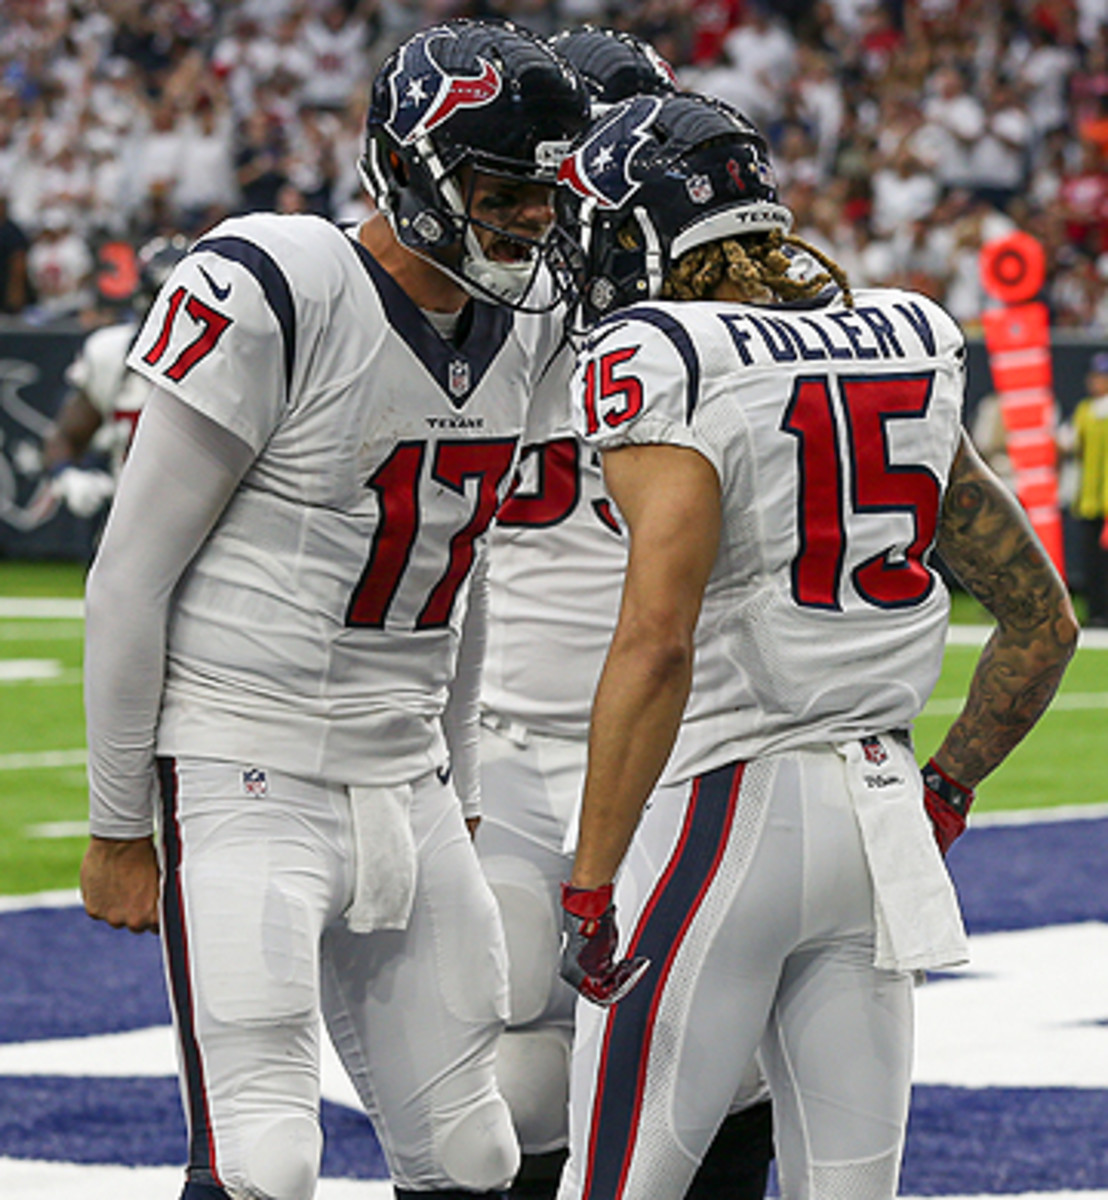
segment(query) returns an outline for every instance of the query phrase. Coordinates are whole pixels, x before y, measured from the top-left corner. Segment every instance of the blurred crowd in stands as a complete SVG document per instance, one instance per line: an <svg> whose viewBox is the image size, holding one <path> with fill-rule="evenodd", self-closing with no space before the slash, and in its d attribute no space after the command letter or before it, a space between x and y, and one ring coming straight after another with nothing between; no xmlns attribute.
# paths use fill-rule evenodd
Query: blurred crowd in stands
<svg viewBox="0 0 1108 1200"><path fill-rule="evenodd" d="M633 30L676 65L682 85L734 102L765 130L775 147L783 195L796 214L798 232L832 251L855 284L905 284L938 298L972 332L986 303L977 271L980 246L1018 227L1044 243L1050 268L1045 293L1053 325L1096 335L1108 328L1108 0L448 0L5 0L0 18L0 309L41 323L76 319L90 325L107 318L105 301L127 293L126 249L162 233L197 236L227 214L255 210L310 211L345 220L367 211L356 171L369 78L388 52L411 31L448 16L506 17L546 35L585 21Z"/></svg>

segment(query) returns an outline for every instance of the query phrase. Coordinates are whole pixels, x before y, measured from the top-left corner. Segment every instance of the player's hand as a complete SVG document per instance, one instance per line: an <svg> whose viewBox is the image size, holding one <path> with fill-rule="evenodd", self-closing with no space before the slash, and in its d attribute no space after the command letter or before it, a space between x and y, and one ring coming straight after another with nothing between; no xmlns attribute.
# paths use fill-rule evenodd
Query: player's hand
<svg viewBox="0 0 1108 1200"><path fill-rule="evenodd" d="M116 481L105 471L83 469L68 465L51 480L51 488L56 497L66 505L74 515L80 518L88 518L95 514L114 493Z"/></svg>
<svg viewBox="0 0 1108 1200"><path fill-rule="evenodd" d="M115 482L110 474L97 470L86 470L68 465L51 480L51 488L58 499L65 503L72 513L79 518L91 517L115 492Z"/></svg>
<svg viewBox="0 0 1108 1200"><path fill-rule="evenodd" d="M158 930L159 869L152 837L126 841L94 837L90 841L80 868L81 893L87 913L95 919L104 920L114 928L125 928L135 933Z"/></svg>
<svg viewBox="0 0 1108 1200"><path fill-rule="evenodd" d="M966 817L974 799L974 792L953 780L940 769L932 757L921 770L923 780L924 804L941 853L945 856L953 842L966 830Z"/></svg>
<svg viewBox="0 0 1108 1200"><path fill-rule="evenodd" d="M560 975L587 999L603 1007L615 1004L633 988L651 963L649 959L641 957L614 962L613 957L618 941L611 883L595 889L583 889L562 883L563 924Z"/></svg>

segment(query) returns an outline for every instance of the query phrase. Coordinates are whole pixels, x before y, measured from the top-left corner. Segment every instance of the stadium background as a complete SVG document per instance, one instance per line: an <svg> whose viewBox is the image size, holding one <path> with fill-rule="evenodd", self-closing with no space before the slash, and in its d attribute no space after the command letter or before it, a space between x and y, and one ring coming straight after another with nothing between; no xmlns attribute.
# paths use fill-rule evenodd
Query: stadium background
<svg viewBox="0 0 1108 1200"><path fill-rule="evenodd" d="M116 248L179 229L194 237L226 212L268 206L356 216L365 210L353 174L366 78L391 47L411 30L448 14L510 14L546 33L587 18L637 30L669 55L688 84L730 94L754 76L740 65L753 46L782 64L752 101L781 161L784 189L805 234L835 252L857 283L909 283L948 303L973 335L983 305L974 262L984 239L1018 225L1047 247L1055 388L1063 415L1082 397L1086 364L1108 331L1106 293L1108 6L1099 0L791 0L763 8L749 0L559 0L362 0L344 4L184 0L11 0L0 17L0 194L28 253L44 263L20 302L11 297L10 229L0 212L0 810L0 1194L7 1200L121 1200L177 1195L184 1140L156 943L91 924L75 904L84 815L80 585L97 526L60 512L34 525L41 437L61 398L63 369L87 330L121 315ZM1108 638L1089 631L1050 714L983 789L971 828L950 859L971 932L972 964L920 989L917 1080L902 1189L905 1195L1108 1197L1108 781L1105 765ZM1017 186L999 195L986 178L949 178L936 100L953 65L972 104L1025 132ZM325 1153L321 1200L377 1200L389 1194L376 1146L335 1063L329 1061L324 1084ZM916 732L921 755L933 746L960 702L982 632L982 614L960 597L942 680ZM880 187L906 139L917 142L921 208L889 230ZM971 338L969 410L991 387L981 344ZM258 189L249 173L266 154L275 165ZM228 185L221 196L191 185L220 178ZM318 58L303 71L305 46Z"/></svg>

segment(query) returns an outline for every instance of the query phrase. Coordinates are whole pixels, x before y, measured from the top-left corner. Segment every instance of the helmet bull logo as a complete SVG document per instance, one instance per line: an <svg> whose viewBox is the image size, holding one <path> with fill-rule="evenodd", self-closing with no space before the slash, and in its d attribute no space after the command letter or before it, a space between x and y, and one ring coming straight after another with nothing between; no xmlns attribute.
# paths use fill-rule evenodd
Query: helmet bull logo
<svg viewBox="0 0 1108 1200"><path fill-rule="evenodd" d="M641 185L631 177L631 167L636 156L648 139L648 131L661 105L660 98L643 96L613 111L610 118L602 121L575 152L564 159L559 172L559 180L583 198L595 200L600 208L619 208Z"/></svg>
<svg viewBox="0 0 1108 1200"><path fill-rule="evenodd" d="M481 107L496 99L502 89L502 78L495 65L480 57L481 73L475 76L452 75L438 65L430 51L432 42L447 35L439 28L432 36L416 38L406 47L398 60L390 81L392 116L387 125L394 137L404 145L428 133L444 122L459 108Z"/></svg>

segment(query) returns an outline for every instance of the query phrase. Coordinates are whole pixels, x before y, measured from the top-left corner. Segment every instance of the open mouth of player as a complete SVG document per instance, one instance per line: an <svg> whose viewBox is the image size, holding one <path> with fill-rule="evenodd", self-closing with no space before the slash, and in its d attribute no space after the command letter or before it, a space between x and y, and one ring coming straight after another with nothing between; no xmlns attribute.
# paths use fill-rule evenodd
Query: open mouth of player
<svg viewBox="0 0 1108 1200"><path fill-rule="evenodd" d="M520 264L532 261L534 250L534 245L506 236L499 236L492 239L485 251L487 257L492 261L511 264Z"/></svg>

